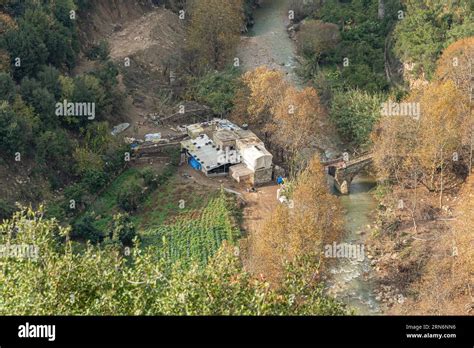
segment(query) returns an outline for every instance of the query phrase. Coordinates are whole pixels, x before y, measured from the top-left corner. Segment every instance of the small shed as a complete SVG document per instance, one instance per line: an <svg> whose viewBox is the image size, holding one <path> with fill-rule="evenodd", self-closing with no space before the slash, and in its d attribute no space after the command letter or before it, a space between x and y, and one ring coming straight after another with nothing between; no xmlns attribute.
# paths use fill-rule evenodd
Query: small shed
<svg viewBox="0 0 474 348"><path fill-rule="evenodd" d="M255 171L262 169L267 169L272 167L272 161L273 157L270 152L260 145L254 145L245 147L240 150L243 161L248 167Z"/></svg>
<svg viewBox="0 0 474 348"><path fill-rule="evenodd" d="M235 180L240 183L248 183L253 185L254 183L254 171L253 171L244 164L241 163L230 167L229 171L229 175Z"/></svg>

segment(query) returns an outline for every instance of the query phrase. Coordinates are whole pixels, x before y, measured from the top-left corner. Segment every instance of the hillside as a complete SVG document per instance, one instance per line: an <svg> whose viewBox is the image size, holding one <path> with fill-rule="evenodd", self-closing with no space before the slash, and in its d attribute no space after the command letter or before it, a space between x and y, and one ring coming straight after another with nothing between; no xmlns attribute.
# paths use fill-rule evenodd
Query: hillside
<svg viewBox="0 0 474 348"><path fill-rule="evenodd" d="M473 314L472 259L474 118L471 108L474 52L473 5L467 0L446 3L442 0L45 0L37 1L1 0L0 9L0 246L26 244L42 249L36 260L0 257L0 314L133 315L374 315Z"/></svg>

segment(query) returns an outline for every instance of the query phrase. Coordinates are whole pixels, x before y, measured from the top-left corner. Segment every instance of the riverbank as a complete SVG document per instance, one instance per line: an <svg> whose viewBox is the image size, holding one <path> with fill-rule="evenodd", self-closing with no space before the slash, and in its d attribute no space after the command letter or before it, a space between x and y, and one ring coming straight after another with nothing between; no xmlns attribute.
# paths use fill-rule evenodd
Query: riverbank
<svg viewBox="0 0 474 348"><path fill-rule="evenodd" d="M287 1L283 0L262 1L261 7L255 10L255 24L246 36L242 37L238 52L244 71L248 71L260 66L264 66L284 72L288 79L296 86L302 88L304 84L295 71L298 65L295 41L290 38L286 27L290 24L288 16ZM375 285L373 281L373 270L369 259L365 258L361 261L343 259L337 260L327 276L328 292L342 301L355 310L356 314L377 314L381 312L375 292ZM369 232L373 214L376 208L376 203L370 191L375 187L375 181L367 176L359 176L354 179L351 186L351 194L346 196L340 196L340 202L346 212L345 219L346 232L341 243L360 244L365 245L367 236ZM318 134L315 141L316 147L330 157L339 155L343 151L342 143L328 118L326 124L322 129L326 130L325 134Z"/></svg>

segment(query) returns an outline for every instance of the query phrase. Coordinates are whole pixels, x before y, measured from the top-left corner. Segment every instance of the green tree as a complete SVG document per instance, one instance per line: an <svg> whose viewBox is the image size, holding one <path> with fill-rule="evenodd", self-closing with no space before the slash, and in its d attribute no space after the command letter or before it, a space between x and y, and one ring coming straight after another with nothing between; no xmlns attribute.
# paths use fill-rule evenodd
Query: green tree
<svg viewBox="0 0 474 348"><path fill-rule="evenodd" d="M10 202L3 200L5 199L0 199L0 221L2 221L11 217L11 216L15 210L15 207Z"/></svg>
<svg viewBox="0 0 474 348"><path fill-rule="evenodd" d="M238 69L229 69L221 72L214 71L208 73L201 77L196 79L193 87L192 96L196 101L210 106L215 113L222 116L230 112L234 105L233 103L238 84L239 84L238 77Z"/></svg>
<svg viewBox="0 0 474 348"><path fill-rule="evenodd" d="M55 68L51 66L44 66L38 74L38 80L42 87L46 88L49 92L53 94L56 100L60 98L62 93L61 84L59 79L60 77L60 72Z"/></svg>
<svg viewBox="0 0 474 348"><path fill-rule="evenodd" d="M20 87L20 92L23 98L28 104L34 108L35 112L39 117L41 121L41 129L50 129L59 124L59 119L55 112L56 101L54 95L46 88L41 86L41 83L35 79L26 77L22 81Z"/></svg>
<svg viewBox="0 0 474 348"><path fill-rule="evenodd" d="M127 186L123 188L124 189L118 193L117 199L119 207L128 212L135 211L137 209L142 197L142 188L137 182L133 181L133 182L127 184Z"/></svg>
<svg viewBox="0 0 474 348"><path fill-rule="evenodd" d="M99 79L91 75L82 75L75 78L74 81L74 89L72 97L72 101L77 102L82 102L95 103L96 114L100 115L104 115L110 110L105 103L106 93L104 89L101 84Z"/></svg>
<svg viewBox="0 0 474 348"><path fill-rule="evenodd" d="M29 125L27 120L19 115L17 115L13 109L6 101L0 103L0 149L4 156L6 155L11 156L16 153L25 154L25 152L28 148L28 144L32 133L31 129L31 125Z"/></svg>
<svg viewBox="0 0 474 348"><path fill-rule="evenodd" d="M16 66L13 70L14 75L17 80L21 80L24 76L34 76L41 66L47 62L48 54L47 48L40 35L34 26L24 20L20 20L18 30L12 30L7 33L4 38L6 47L10 54L13 66ZM19 67L14 65L20 63Z"/></svg>
<svg viewBox="0 0 474 348"><path fill-rule="evenodd" d="M415 73L425 72L426 77L431 78L433 74L437 59L443 49L453 42L464 37L472 36L473 32L473 25L472 2L468 0L462 0L455 2L448 2L441 0L411 0L406 2L406 10L403 20L400 20L396 26L394 33L395 39L395 50L399 57L403 60L410 63L414 63Z"/></svg>
<svg viewBox="0 0 474 348"><path fill-rule="evenodd" d="M13 80L9 74L2 72L0 72L0 100L11 102L13 101L16 94L16 86Z"/></svg>
<svg viewBox="0 0 474 348"><path fill-rule="evenodd" d="M59 170L64 173L70 173L72 170L72 164L73 160L72 153L73 145L68 134L63 130L57 129L53 131L46 131L39 136L37 140L36 153L36 158L38 163L44 165L46 168L54 170Z"/></svg>
<svg viewBox="0 0 474 348"><path fill-rule="evenodd" d="M12 219L0 225L0 245L20 244L36 247L39 253L29 252L30 258L23 259L12 257L0 258L0 296L2 300L0 315L223 315L341 315L347 313L342 305L323 293L323 286L305 271L308 260L296 263L287 269L284 286L279 289L270 289L269 284L254 278L244 271L240 260L230 245L223 245L221 249L210 261L206 267L188 266L178 263L170 267L157 257L157 251L152 249L144 250L138 246L131 248L131 254L125 260L117 248L112 245L101 248L88 245L80 252L74 252L72 241L60 242L56 236L67 237L71 232L70 228L61 226L57 221L45 219L40 211L24 210L15 214ZM13 229L20 233L12 233Z"/></svg>
<svg viewBox="0 0 474 348"><path fill-rule="evenodd" d="M191 18L188 33L188 37L187 41L190 49L197 53L198 60L201 66L208 66L214 69L220 68L233 63L233 54L239 40L244 18L242 0L190 0L188 3L188 8Z"/></svg>
<svg viewBox="0 0 474 348"><path fill-rule="evenodd" d="M135 227L128 214L122 214L120 213L113 216L112 229L111 227L112 232L110 237L113 242L118 242L124 245L131 246L133 241L136 236L136 231Z"/></svg>
<svg viewBox="0 0 474 348"><path fill-rule="evenodd" d="M348 141L357 146L366 145L369 141L369 137L374 125L380 117L381 108L385 97L381 94L372 94L358 90L350 90L346 92L340 91L335 92L332 101L330 112L330 116L335 123L341 135Z"/></svg>
<svg viewBox="0 0 474 348"><path fill-rule="evenodd" d="M94 219L92 215L88 213L79 218L73 225L70 235L71 237L80 239L85 241L89 241L95 244L101 242L103 239L103 234L94 224Z"/></svg>

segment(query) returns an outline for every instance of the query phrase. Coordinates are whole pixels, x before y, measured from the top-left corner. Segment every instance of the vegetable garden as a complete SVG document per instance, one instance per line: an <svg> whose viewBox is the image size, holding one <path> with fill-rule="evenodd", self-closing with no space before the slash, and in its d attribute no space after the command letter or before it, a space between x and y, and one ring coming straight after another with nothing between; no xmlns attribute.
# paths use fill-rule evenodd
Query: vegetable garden
<svg viewBox="0 0 474 348"><path fill-rule="evenodd" d="M203 265L207 264L207 260L219 249L224 239L232 243L238 239L240 232L234 221L227 197L223 193L217 197L212 199L202 211L198 218L184 218L171 225L165 225L158 228L154 233L160 242L159 248L163 258L171 262L180 261L187 263L193 260Z"/></svg>

